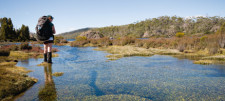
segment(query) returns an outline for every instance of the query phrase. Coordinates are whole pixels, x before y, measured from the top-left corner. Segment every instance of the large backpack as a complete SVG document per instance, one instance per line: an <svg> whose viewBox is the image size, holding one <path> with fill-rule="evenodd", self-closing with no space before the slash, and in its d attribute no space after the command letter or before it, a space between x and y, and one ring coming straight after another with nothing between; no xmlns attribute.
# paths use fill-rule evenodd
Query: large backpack
<svg viewBox="0 0 225 101"><path fill-rule="evenodd" d="M53 36L52 32L53 33L51 24L49 23L51 23L48 18L47 16L43 16L39 18L38 23L38 25L37 23L35 30L36 28L36 39L40 41L44 41L47 40L52 36Z"/></svg>

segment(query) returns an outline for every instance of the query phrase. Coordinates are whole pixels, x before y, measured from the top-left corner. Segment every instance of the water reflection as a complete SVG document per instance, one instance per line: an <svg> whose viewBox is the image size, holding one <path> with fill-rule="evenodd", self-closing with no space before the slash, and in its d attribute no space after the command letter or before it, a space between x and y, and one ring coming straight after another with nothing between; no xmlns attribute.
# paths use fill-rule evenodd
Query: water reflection
<svg viewBox="0 0 225 101"><path fill-rule="evenodd" d="M27 59L23 60L19 60L23 62L20 63L23 65L29 65L29 60Z"/></svg>
<svg viewBox="0 0 225 101"><path fill-rule="evenodd" d="M105 56L109 54L99 51L94 51L92 47L79 48L66 46L56 46L60 50L58 53L60 57L53 58L54 63L53 65L54 71L52 70L51 66L44 66L44 73L42 67L35 66L44 60L39 58L37 62L35 59L29 59L29 63L28 65L18 62L18 66L25 67L35 72L29 73L29 76L37 78L39 81L21 97L17 100L20 101L57 100L61 101L92 100L108 100L127 100L131 101L140 99L158 101L176 101L188 100L199 101L203 100L210 101L212 100L221 101L225 100L224 88L225 90L225 69L224 65L203 65L193 64L193 60L175 58L170 56L156 55L149 57L127 57L114 61L110 61L106 62L107 58ZM64 72L65 73L62 77L52 78L52 72Z"/></svg>
<svg viewBox="0 0 225 101"><path fill-rule="evenodd" d="M57 98L57 92L55 86L54 81L52 77L52 64L46 64L48 65L44 66L44 68L45 82L44 87L40 87L39 90L38 96L39 100L44 101L55 101Z"/></svg>

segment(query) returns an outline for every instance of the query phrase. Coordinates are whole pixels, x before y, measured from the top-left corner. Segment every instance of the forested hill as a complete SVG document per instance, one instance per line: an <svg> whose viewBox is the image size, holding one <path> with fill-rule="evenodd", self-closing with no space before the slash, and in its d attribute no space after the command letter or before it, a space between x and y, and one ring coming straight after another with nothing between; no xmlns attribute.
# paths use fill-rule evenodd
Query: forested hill
<svg viewBox="0 0 225 101"><path fill-rule="evenodd" d="M171 16L160 16L162 17L147 19L143 21L137 22L131 24L119 26L111 26L99 28L94 28L92 29L88 28L82 29L72 32L70 32L62 34L64 37L69 38L73 38L82 33L88 32L90 29L93 33L94 32L98 33L104 36L116 38L124 36L143 37L143 35L144 35L148 37L155 36L160 36L167 37L174 36L177 32L181 32L187 35L200 34L200 35L205 34L215 33L225 21L225 17L213 16L215 17L192 17L186 18L175 16L169 17Z"/></svg>
<svg viewBox="0 0 225 101"><path fill-rule="evenodd" d="M182 32L186 34L206 34L215 33L225 21L225 17L220 17L216 16L214 17L195 17L185 18L174 16L170 17L168 16L161 16L161 17L149 19L135 23L130 24L121 26L113 26L94 29L94 31L99 32L99 33L104 35L105 36L115 37L115 38L123 36L127 36L142 37L144 34L149 36L163 36L167 37L175 35L178 32Z"/></svg>
<svg viewBox="0 0 225 101"><path fill-rule="evenodd" d="M93 28L84 28L80 29L68 32L62 33L56 36L62 36L67 39L69 39L74 38L82 33L92 29Z"/></svg>

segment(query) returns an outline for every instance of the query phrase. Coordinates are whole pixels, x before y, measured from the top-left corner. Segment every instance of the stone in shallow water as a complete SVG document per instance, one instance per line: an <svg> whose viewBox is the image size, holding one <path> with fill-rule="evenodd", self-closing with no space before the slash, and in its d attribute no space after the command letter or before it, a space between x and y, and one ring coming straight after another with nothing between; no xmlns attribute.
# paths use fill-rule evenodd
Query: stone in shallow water
<svg viewBox="0 0 225 101"><path fill-rule="evenodd" d="M57 76L55 77L61 76L65 73L62 72L56 72L51 75L53 76Z"/></svg>
<svg viewBox="0 0 225 101"><path fill-rule="evenodd" d="M50 64L46 62L43 62L37 65L38 66L46 66L50 65Z"/></svg>

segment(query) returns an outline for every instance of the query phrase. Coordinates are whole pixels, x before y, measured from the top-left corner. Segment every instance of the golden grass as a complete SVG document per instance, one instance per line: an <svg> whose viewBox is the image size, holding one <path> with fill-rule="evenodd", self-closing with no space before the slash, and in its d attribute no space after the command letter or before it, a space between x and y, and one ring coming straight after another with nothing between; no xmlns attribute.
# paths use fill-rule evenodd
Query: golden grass
<svg viewBox="0 0 225 101"><path fill-rule="evenodd" d="M50 64L46 62L43 62L37 65L38 66L48 66Z"/></svg>
<svg viewBox="0 0 225 101"><path fill-rule="evenodd" d="M124 46L116 46L100 47L96 48L95 50L101 51L105 51L112 54L110 55L105 56L110 59L108 60L115 60L119 59L123 57L134 56L151 56L155 54L168 55L172 55L181 54L178 50L170 49L162 49L152 48L146 49L146 48L131 46L132 45L128 45Z"/></svg>
<svg viewBox="0 0 225 101"><path fill-rule="evenodd" d="M215 63L211 60L198 60L193 62L195 63L193 64L200 64L205 65L209 65Z"/></svg>
<svg viewBox="0 0 225 101"><path fill-rule="evenodd" d="M105 56L108 57L110 61L111 60L115 60L123 57L134 56L150 56L154 54L150 51L144 48L129 46L111 46L107 47L100 47L94 50L105 51L112 54L113 55L109 55Z"/></svg>
<svg viewBox="0 0 225 101"><path fill-rule="evenodd" d="M1 68L2 67L6 66L11 67L15 66L17 63L15 62L3 62L1 63L0 64Z"/></svg>
<svg viewBox="0 0 225 101"><path fill-rule="evenodd" d="M206 50L193 51L195 50L186 50L183 52L179 52L179 50L177 49L173 49L155 48L148 48L148 49L140 47L136 47L131 45L119 46L114 46L116 45L112 46L104 47L99 47L93 50L101 51L105 51L108 53L110 53L110 55L107 55L108 60L115 60L119 59L123 57L134 56L151 56L156 54L163 55L170 55L180 57L188 57L191 59L197 60L193 62L196 64L201 64L206 65L216 63L219 61L224 61L225 59L225 55L222 54L210 55L208 50L204 49Z"/></svg>
<svg viewBox="0 0 225 101"><path fill-rule="evenodd" d="M29 88L30 87L35 83L37 82L37 79L29 77L26 74L30 72L32 72L31 71L24 69L26 68L15 66L17 62L1 62L0 65L0 96L0 100L11 100L13 97Z"/></svg>
<svg viewBox="0 0 225 101"><path fill-rule="evenodd" d="M225 59L225 55L213 55L215 56L209 56L201 58L204 60L213 60L224 61Z"/></svg>
<svg viewBox="0 0 225 101"><path fill-rule="evenodd" d="M64 75L63 74L65 73L61 72L56 72L51 75L57 77Z"/></svg>
<svg viewBox="0 0 225 101"><path fill-rule="evenodd" d="M9 57L11 57L15 59L27 59L31 57L36 58L43 58L43 53L27 52L29 53L21 51L20 51L11 51ZM56 54L54 54L53 52L52 57L57 57L60 55Z"/></svg>

